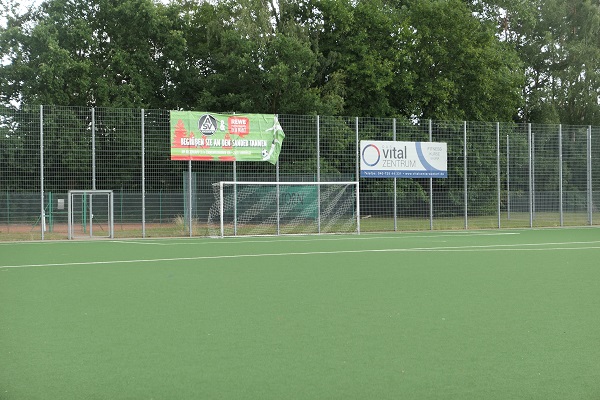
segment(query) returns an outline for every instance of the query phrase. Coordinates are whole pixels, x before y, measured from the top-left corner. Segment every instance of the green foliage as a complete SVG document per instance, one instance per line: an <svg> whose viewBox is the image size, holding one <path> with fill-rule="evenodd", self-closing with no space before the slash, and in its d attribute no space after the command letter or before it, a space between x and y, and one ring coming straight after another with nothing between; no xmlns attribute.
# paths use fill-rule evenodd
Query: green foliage
<svg viewBox="0 0 600 400"><path fill-rule="evenodd" d="M598 67L600 60L600 43L597 38L600 33L600 6L597 1L585 0L536 0L532 1L510 0L484 1L495 12L488 14L489 20L495 20L499 29L499 36L517 51L525 67L526 82L523 88L525 103L521 111L521 117L524 121L543 123L596 124L600 123L600 106L598 98L600 94L600 77Z"/></svg>
<svg viewBox="0 0 600 400"><path fill-rule="evenodd" d="M1 0L3 17L0 29L0 102L7 106L21 103L109 107L132 107L332 115L387 116L449 120L529 121L544 123L598 124L600 120L600 76L597 66L600 60L600 6L590 0L538 0L527 2L519 0L410 0L389 2L382 0L280 0L206 1L176 0L166 3L149 0L48 0L23 12L13 0Z"/></svg>
<svg viewBox="0 0 600 400"><path fill-rule="evenodd" d="M202 2L179 0L165 4L151 0L112 1L108 0L47 0L23 16L13 9L0 31L0 53L4 61L0 68L1 100L4 104L28 103L106 107L129 107L307 114L393 116L446 119L511 119L520 106L520 65L514 51L496 38L489 24L477 18L461 0L390 3L382 0L343 0L271 1L257 0Z"/></svg>
<svg viewBox="0 0 600 400"><path fill-rule="evenodd" d="M411 29L414 33L409 44L410 68L416 77L412 93L413 113L420 117L442 120L473 120L508 121L515 115L520 103L520 88L522 87L521 66L514 52L495 38L493 27L477 19L462 0L449 1L415 1L410 7L408 12Z"/></svg>

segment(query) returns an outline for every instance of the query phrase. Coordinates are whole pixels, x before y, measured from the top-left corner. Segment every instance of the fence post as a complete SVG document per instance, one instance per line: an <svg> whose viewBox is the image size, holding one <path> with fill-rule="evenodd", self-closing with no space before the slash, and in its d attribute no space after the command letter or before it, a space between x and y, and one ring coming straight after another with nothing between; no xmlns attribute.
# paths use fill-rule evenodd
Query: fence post
<svg viewBox="0 0 600 400"><path fill-rule="evenodd" d="M224 236L224 194L223 181L219 181L219 196L220 220L220 224L221 238L225 237ZM234 200L237 201L237 199Z"/></svg>
<svg viewBox="0 0 600 400"><path fill-rule="evenodd" d="M48 224L47 228L49 232L53 232L53 220L52 207L53 199L51 190L48 194Z"/></svg>
<svg viewBox="0 0 600 400"><path fill-rule="evenodd" d="M563 154L562 131L562 124L559 125L559 130L558 134L559 138L559 204L560 226L564 226L564 215L563 192Z"/></svg>
<svg viewBox="0 0 600 400"><path fill-rule="evenodd" d="M234 197L233 206L233 216L234 232L234 236L237 236L237 206L238 202L237 193L237 161L233 160L233 166L232 177L234 182L233 189L233 199Z"/></svg>
<svg viewBox="0 0 600 400"><path fill-rule="evenodd" d="M189 235L191 238L193 234L192 221L193 221L192 214L193 207L192 206L192 162L191 157L188 161L188 221L189 231Z"/></svg>
<svg viewBox="0 0 600 400"><path fill-rule="evenodd" d="M533 172L532 151L533 153L532 144L532 138L531 123L528 123L528 165L529 183L528 181L529 187L529 210L530 228L533 227L533 201L534 203L533 196Z"/></svg>
<svg viewBox="0 0 600 400"><path fill-rule="evenodd" d="M592 139L591 135L592 129L591 125L589 125L587 135L587 176L588 206L588 217L589 225L593 225L593 203L592 180Z"/></svg>
<svg viewBox="0 0 600 400"><path fill-rule="evenodd" d="M496 121L496 135L497 167L497 209L498 225L498 229L502 228L501 227L501 176L500 153L500 123Z"/></svg>
<svg viewBox="0 0 600 400"><path fill-rule="evenodd" d="M279 156L276 163L276 180L277 184L276 188L277 204L277 233L278 237L280 234L281 210L280 212L281 202L280 195L281 197L279 182L280 184L280 165ZM277 113L276 118L276 120L279 125L279 116Z"/></svg>
<svg viewBox="0 0 600 400"><path fill-rule="evenodd" d="M280 180L280 169L279 158L276 163L276 181L277 183L276 188L276 192L277 222L277 236L281 235L280 234L280 221L281 217L280 212L280 184L279 186Z"/></svg>
<svg viewBox="0 0 600 400"><path fill-rule="evenodd" d="M510 180L510 135L507 134L506 139L507 139L506 148L506 160L507 158L506 172L507 176L506 177L507 203L507 220L511 220L511 203Z"/></svg>
<svg viewBox="0 0 600 400"><path fill-rule="evenodd" d="M396 233L397 229L397 179L395 176L393 179L394 190L393 191L394 196L394 200L393 204L394 208L393 216L394 220L394 230ZM396 118L393 118L393 140L395 143L396 139Z"/></svg>
<svg viewBox="0 0 600 400"><path fill-rule="evenodd" d="M11 220L10 209L10 193L7 187L6 192L6 200L7 226L8 231L10 231L10 224Z"/></svg>
<svg viewBox="0 0 600 400"><path fill-rule="evenodd" d="M93 106L91 109L91 113L92 147L92 190L96 190L96 176L95 143L95 130L96 126L95 121L95 109Z"/></svg>
<svg viewBox="0 0 600 400"><path fill-rule="evenodd" d="M40 223L41 231L41 240L44 240L45 217L44 196L44 143L43 139L44 135L43 128L43 107L44 106L40 105L40 196L41 218Z"/></svg>
<svg viewBox="0 0 600 400"><path fill-rule="evenodd" d="M145 179L145 111L142 107L141 112L141 150L142 176L141 180L142 190L142 238L146 238L146 202Z"/></svg>
<svg viewBox="0 0 600 400"><path fill-rule="evenodd" d="M430 205L429 203L430 219L430 230L433 230L433 186L432 181L433 183L433 178L429 178L429 199ZM429 129L428 127L429 135L429 141L431 142L433 141L432 136L432 121L430 118L429 123Z"/></svg>
<svg viewBox="0 0 600 400"><path fill-rule="evenodd" d="M357 233L360 234L360 183L359 185L360 179L360 151L359 134L358 121L358 117L356 117L355 122L355 136L356 158L356 174L355 178L357 183L356 188L356 207L357 229Z"/></svg>
<svg viewBox="0 0 600 400"><path fill-rule="evenodd" d="M317 161L317 182L321 182L320 169L320 165L321 161L320 156L320 117L318 114L316 117L316 123L317 135L316 139ZM320 185L317 185L317 230L320 235L321 232L321 194Z"/></svg>
<svg viewBox="0 0 600 400"><path fill-rule="evenodd" d="M467 152L467 122L463 121L463 176L464 208L464 227L466 231L468 228L468 176L467 178L468 170L468 164L467 166L468 161Z"/></svg>

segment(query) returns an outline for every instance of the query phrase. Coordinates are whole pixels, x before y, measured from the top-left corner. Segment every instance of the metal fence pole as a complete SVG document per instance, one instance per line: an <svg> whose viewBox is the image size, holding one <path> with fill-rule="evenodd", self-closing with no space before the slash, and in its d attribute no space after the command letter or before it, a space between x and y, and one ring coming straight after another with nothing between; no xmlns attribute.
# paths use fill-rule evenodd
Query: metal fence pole
<svg viewBox="0 0 600 400"><path fill-rule="evenodd" d="M357 229L357 233L360 234L361 227L360 226L360 165L360 145L359 138L358 117L356 117L355 124L355 141L356 153L355 166L356 170L355 175L355 179L357 183L355 188L356 192L356 207Z"/></svg>
<svg viewBox="0 0 600 400"><path fill-rule="evenodd" d="M507 220L511 220L511 203L510 180L510 137L508 134L506 137L507 142L506 143L506 157L507 161L506 172L506 180L507 200Z"/></svg>
<svg viewBox="0 0 600 400"><path fill-rule="evenodd" d="M463 120L463 182L463 190L464 212L464 226L465 230L468 229L468 178L467 176L468 172L468 168L467 163L468 163L467 152L467 122Z"/></svg>
<svg viewBox="0 0 600 400"><path fill-rule="evenodd" d="M277 217L277 234L279 237L280 233L280 221L281 217L280 212L280 184L279 186L280 178L280 169L279 160L277 160L276 165L276 183L277 181L276 190L276 205L277 209L276 213Z"/></svg>
<svg viewBox="0 0 600 400"><path fill-rule="evenodd" d="M281 225L281 209L280 211L281 205L281 199L280 184L279 186L280 180L280 165L279 156L276 163L276 179L277 185L276 185L277 207L277 235L279 236L281 233L280 227ZM279 120L279 115L276 115L276 118L278 122Z"/></svg>
<svg viewBox="0 0 600 400"><path fill-rule="evenodd" d="M394 231L398 231L397 220L397 179L395 176L393 179L394 188L393 192L394 198L393 207L394 205L393 219L394 217ZM393 141L396 141L396 118L394 118L393 121ZM357 137L357 141L358 143L358 139ZM358 130L357 133L358 135ZM358 173L357 176L358 178Z"/></svg>
<svg viewBox="0 0 600 400"><path fill-rule="evenodd" d="M530 227L533 227L533 201L534 203L533 196L533 166L532 155L533 151L532 146L532 138L531 123L528 123L528 171L529 177L528 175L529 195L529 217Z"/></svg>
<svg viewBox="0 0 600 400"><path fill-rule="evenodd" d="M587 140L587 175L588 207L588 217L589 225L593 225L593 203L592 180L592 136L591 138L592 127L588 125Z"/></svg>
<svg viewBox="0 0 600 400"><path fill-rule="evenodd" d="M92 190L96 190L96 159L95 136L95 130L96 126L95 119L95 108L91 107L91 121L92 150ZM93 210L93 193L89 193L89 232L90 238L93 237L93 217L94 219Z"/></svg>
<svg viewBox="0 0 600 400"><path fill-rule="evenodd" d="M501 176L500 153L500 123L496 121L496 149L497 155L496 153L497 159L496 157L497 165L497 208L498 228L501 229Z"/></svg>
<svg viewBox="0 0 600 400"><path fill-rule="evenodd" d="M238 219L237 217L238 205L237 176L237 161L234 159L233 164L232 178L234 183L233 186L233 214L234 236L237 236L238 229ZM223 193L222 186L221 189L221 196L222 200ZM224 212L223 208L220 212ZM233 114L236 115L235 111ZM223 228L225 226L222 224ZM221 217L223 218L223 214Z"/></svg>
<svg viewBox="0 0 600 400"><path fill-rule="evenodd" d="M43 139L44 135L43 128L43 107L44 106L40 105L40 202L41 212L40 211L41 218L40 222L41 232L41 240L44 240L45 222L44 192L44 143Z"/></svg>
<svg viewBox="0 0 600 400"><path fill-rule="evenodd" d="M536 192L536 160L535 137L535 133L532 129L531 136L531 166L532 188L532 216L535 221L536 218L537 205Z"/></svg>
<svg viewBox="0 0 600 400"><path fill-rule="evenodd" d="M192 163L191 159L189 160L188 161L188 213L189 235L191 238L193 234L192 223L192 171Z"/></svg>
<svg viewBox="0 0 600 400"><path fill-rule="evenodd" d="M317 162L317 182L321 182L320 169L321 160L320 157L320 118L317 114L316 121L316 131L317 135L316 140ZM321 231L321 194L320 185L317 185L317 231L320 235Z"/></svg>
<svg viewBox="0 0 600 400"><path fill-rule="evenodd" d="M429 178L429 202L430 226L430 230L433 230L433 186L432 181L433 183L433 178ZM430 118L429 123L429 142L433 141L432 136L432 121Z"/></svg>
<svg viewBox="0 0 600 400"><path fill-rule="evenodd" d="M91 123L92 145L92 190L96 190L96 162L95 155L96 157L95 138L95 131L96 127L95 118L95 108L91 107ZM91 225L90 228L91 230Z"/></svg>
<svg viewBox="0 0 600 400"><path fill-rule="evenodd" d="M145 179L145 113L144 109L141 109L141 156L142 180L141 184L142 188L142 237L145 238L146 236L146 202Z"/></svg>
<svg viewBox="0 0 600 400"><path fill-rule="evenodd" d="M223 181L219 181L219 193L220 223L220 228L221 238L225 237L224 236L224 190L223 185L224 187Z"/></svg>
<svg viewBox="0 0 600 400"><path fill-rule="evenodd" d="M563 154L562 131L562 125L559 125L559 130L558 134L559 138L559 203L560 225L561 227L564 226L564 220L563 187Z"/></svg>
<svg viewBox="0 0 600 400"><path fill-rule="evenodd" d="M237 192L237 161L233 160L233 169L232 174L234 184L233 187L233 199L234 197L233 206L233 216L234 232L234 236L237 236L237 207L238 203Z"/></svg>

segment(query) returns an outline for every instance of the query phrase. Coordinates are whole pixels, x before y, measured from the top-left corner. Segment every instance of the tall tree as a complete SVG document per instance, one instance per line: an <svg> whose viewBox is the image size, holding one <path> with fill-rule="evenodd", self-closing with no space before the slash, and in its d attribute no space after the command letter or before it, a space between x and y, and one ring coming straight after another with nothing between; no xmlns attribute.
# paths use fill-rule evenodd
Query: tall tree
<svg viewBox="0 0 600 400"><path fill-rule="evenodd" d="M364 0L359 2L348 0L310 0L305 2L297 9L299 19L313 31L313 46L320 56L318 82L321 87L331 89L342 96L345 115L391 116L399 113L393 104L393 93L402 92L410 85L410 73L398 75L398 71L403 71L402 63L406 55L405 50L406 31L401 9L380 0Z"/></svg>
<svg viewBox="0 0 600 400"><path fill-rule="evenodd" d="M525 103L520 116L522 120L527 122L581 124L600 124L600 67L600 43L598 39L600 32L600 6L597 2L589 0L536 0L525 2L518 0L486 0L485 4L490 12L482 16L497 22L499 37L516 50L525 67L526 82L523 88Z"/></svg>
<svg viewBox="0 0 600 400"><path fill-rule="evenodd" d="M0 47L5 62L0 69L0 80L8 90L3 90L4 100L61 105L84 105L130 107L142 107L159 106L164 97L159 93L166 84L165 73L160 67L162 58L168 54L164 50L171 42L181 40L177 33L165 38L164 32L171 32L168 20L159 14L160 7L156 6L152 0L129 0L125 1L103 0L81 1L47 0L36 9L18 18L10 19L6 28L0 32Z"/></svg>
<svg viewBox="0 0 600 400"><path fill-rule="evenodd" d="M497 39L493 24L483 22L474 16L472 11L460 0L441 1L437 0L405 1L392 2L379 0L307 0L297 8L298 19L310 27L314 39L314 47L321 57L319 81L322 86L334 82L343 96L344 113L349 114L379 116L404 116L408 118L473 119L511 120L521 103L520 89L522 82L520 63L513 50Z"/></svg>
<svg viewBox="0 0 600 400"><path fill-rule="evenodd" d="M34 103L128 107L189 108L224 111L386 116L403 116L408 118L509 120L520 106L521 70L513 49L495 35L488 22L476 17L463 0L358 0L271 0L211 1L173 0L166 5L152 0L46 0L36 13L12 20L9 28L0 30L0 50L5 61L0 70L5 103L19 101Z"/></svg>
<svg viewBox="0 0 600 400"><path fill-rule="evenodd" d="M439 1L435 0L411 2L408 12L411 30L413 34L409 44L409 68L416 77L411 93L414 116L436 119L443 119L505 121L512 119L521 103L520 91L523 83L521 65L515 52L496 38L494 25L478 20L462 0Z"/></svg>
<svg viewBox="0 0 600 400"><path fill-rule="evenodd" d="M285 14L271 2L260 0L244 0L219 2L220 23L219 34L211 44L209 52L216 71L206 82L212 96L200 100L200 105L206 104L221 110L249 112L289 113L330 113L338 111L336 99L327 97L315 83L315 76L317 72L317 55L312 47L308 30Z"/></svg>

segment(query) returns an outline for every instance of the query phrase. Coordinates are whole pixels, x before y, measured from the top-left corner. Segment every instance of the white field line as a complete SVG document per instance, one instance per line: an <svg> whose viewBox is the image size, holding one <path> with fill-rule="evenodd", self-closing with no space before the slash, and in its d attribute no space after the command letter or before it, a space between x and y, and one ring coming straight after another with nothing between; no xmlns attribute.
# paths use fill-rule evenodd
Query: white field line
<svg viewBox="0 0 600 400"><path fill-rule="evenodd" d="M144 263L184 261L211 260L265 257L279 257L321 255L357 254L370 253L420 252L473 252L506 251L531 251L600 250L600 241L591 241L589 242L563 242L541 243L510 244L492 245L468 246L402 248L325 251L297 252L246 254L187 257L144 259L79 262L60 263L30 264L0 266L0 269L17 268L46 267L90 265L98 265ZM588 245L577 247L565 247L570 245Z"/></svg>
<svg viewBox="0 0 600 400"><path fill-rule="evenodd" d="M484 232L480 233L474 232L462 232L459 231L440 234L421 234L417 235L401 233L391 236L368 236L372 234L348 236L339 236L335 235L329 236L309 235L292 237L294 238L275 236L263 236L262 239L248 239L248 237L238 237L212 238L203 237L185 238L138 239L116 239L80 240L70 241L60 240L5 242L0 242L0 246L7 246L33 244L48 245L69 243L71 244L114 243L167 246L190 245L201 245L208 244L212 245L221 244L265 243L272 243L272 241L283 242L308 242L362 240L400 240L416 238L464 237L475 236L479 237L484 236L496 236L519 235L519 232Z"/></svg>
<svg viewBox="0 0 600 400"><path fill-rule="evenodd" d="M130 244L153 245L166 246L189 245L208 244L212 245L219 244L232 244L257 243L267 243L271 244L274 239L277 243L284 242L320 242L324 241L375 240L396 240L418 238L426 238L430 239L447 237L492 236L519 235L521 233L515 232L491 233L465 233L458 232L454 233L423 235L409 235L400 234L393 236L345 236L341 237L307 236L300 238L293 238L267 237L263 240L253 239L245 239L241 237L227 237L222 240L220 238L209 241L198 242L193 239L184 239L174 242L170 239L162 240L135 240L118 240L113 242Z"/></svg>

